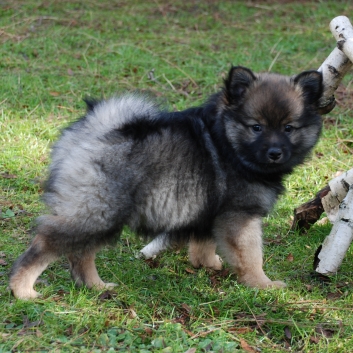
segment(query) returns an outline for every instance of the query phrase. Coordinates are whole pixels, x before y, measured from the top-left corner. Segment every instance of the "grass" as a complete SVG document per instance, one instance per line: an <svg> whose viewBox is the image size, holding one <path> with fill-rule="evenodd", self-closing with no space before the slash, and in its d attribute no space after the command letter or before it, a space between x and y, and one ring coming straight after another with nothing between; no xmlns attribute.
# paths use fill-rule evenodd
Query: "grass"
<svg viewBox="0 0 353 353"><path fill-rule="evenodd" d="M45 178L51 145L61 128L84 113L84 96L105 97L127 90L149 90L173 109L181 109L198 104L218 89L231 63L240 64L256 71L272 71L290 75L307 69L318 68L334 47L334 40L328 29L329 20L339 15L350 15L353 10L351 1L300 2L248 1L105 1L14 0L2 2L0 10L0 76L0 307L2 319L0 323L0 352L103 352L107 351L154 352L349 352L353 351L352 288L351 271L352 249L348 253L338 273L328 284L311 277L314 252L330 231L330 226L315 225L304 235L289 231L293 209L309 199L339 171L350 169L352 165L352 92L350 88L351 72L345 79L338 96L340 104L326 117L323 135L310 160L286 180L287 191L265 221L265 269L270 277L288 282L287 289L260 291L239 285L226 267L221 273L191 269L185 251L164 253L153 261L142 261L137 255L143 244L126 230L117 247L103 250L98 257L97 266L103 279L118 283L119 287L114 292L96 292L73 287L65 261L58 261L44 272L37 287L43 294L43 298L30 302L15 300L8 291L8 275L12 262L29 245L32 221L44 210L40 200L42 182Z"/></svg>

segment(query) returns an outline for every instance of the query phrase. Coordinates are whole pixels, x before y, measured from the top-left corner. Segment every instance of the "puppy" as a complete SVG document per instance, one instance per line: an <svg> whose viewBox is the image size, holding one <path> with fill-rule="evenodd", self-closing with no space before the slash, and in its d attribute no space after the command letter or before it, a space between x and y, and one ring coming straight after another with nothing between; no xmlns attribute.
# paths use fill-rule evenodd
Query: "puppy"
<svg viewBox="0 0 353 353"><path fill-rule="evenodd" d="M322 122L317 110L317 103L323 92L322 75L316 71L307 71L293 77L270 74L255 74L249 69L239 66L231 68L222 89L208 99L204 105L179 112L166 112L147 97L129 94L101 101L88 101L88 110L85 116L66 128L54 146L44 198L49 212L37 219L36 234L30 246L14 263L10 276L10 287L16 298L29 299L39 296L33 287L37 278L48 265L60 256L65 255L69 263L72 277L76 284L103 289L113 285L102 281L95 266L95 256L101 247L115 242L123 227L127 226L137 233L150 237L158 236L169 244L189 242L190 259L193 265L220 268L221 262L215 253L216 247L238 276L238 281L250 287L284 287L284 282L270 280L262 269L262 217L267 215L284 189L282 182L284 176L305 159L319 138Z"/></svg>

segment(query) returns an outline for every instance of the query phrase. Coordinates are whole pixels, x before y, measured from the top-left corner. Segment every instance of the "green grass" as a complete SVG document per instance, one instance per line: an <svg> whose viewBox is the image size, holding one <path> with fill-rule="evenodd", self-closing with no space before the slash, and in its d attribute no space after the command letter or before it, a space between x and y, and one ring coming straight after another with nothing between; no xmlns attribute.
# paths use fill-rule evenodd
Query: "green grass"
<svg viewBox="0 0 353 353"><path fill-rule="evenodd" d="M116 248L105 249L98 255L97 266L102 278L120 284L111 294L74 288L65 261L57 261L44 272L36 288L43 293L43 298L30 302L15 300L8 290L8 275L12 262L29 245L32 222L43 210L40 198L49 160L50 147L62 128L85 112L82 98L86 96L105 97L127 90L149 90L172 109L183 109L200 103L219 88L230 64L240 64L256 71L271 71L291 75L307 69L318 68L336 44L327 26L334 16L353 14L352 1L292 2L250 1L111 1L13 0L2 2L0 9L0 240L0 352L96 352L115 351L128 352L198 352L353 352L353 310L352 249L348 252L338 274L325 284L311 277L314 252L330 231L330 226L315 225L304 235L289 231L293 209L310 198L338 172L352 168L352 91L345 88L340 104L327 116L323 136L310 159L286 180L287 191L265 221L265 270L271 278L285 280L288 284L287 289L262 291L243 287L227 270L218 273L190 268L185 251L164 253L151 263L136 257L143 244L126 230ZM343 82L349 87L352 76L350 72Z"/></svg>

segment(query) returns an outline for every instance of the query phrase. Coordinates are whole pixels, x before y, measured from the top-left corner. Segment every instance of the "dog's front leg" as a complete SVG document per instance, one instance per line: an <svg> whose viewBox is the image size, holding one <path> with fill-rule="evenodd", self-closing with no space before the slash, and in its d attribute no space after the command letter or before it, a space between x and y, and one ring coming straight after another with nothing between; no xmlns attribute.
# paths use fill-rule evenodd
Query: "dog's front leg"
<svg viewBox="0 0 353 353"><path fill-rule="evenodd" d="M214 231L218 247L226 262L228 262L238 276L238 281L248 286L260 288L275 287L285 287L285 283L278 281L272 281L266 275L263 270L262 233L262 222L261 217L242 213L226 213L217 218L215 222Z"/></svg>

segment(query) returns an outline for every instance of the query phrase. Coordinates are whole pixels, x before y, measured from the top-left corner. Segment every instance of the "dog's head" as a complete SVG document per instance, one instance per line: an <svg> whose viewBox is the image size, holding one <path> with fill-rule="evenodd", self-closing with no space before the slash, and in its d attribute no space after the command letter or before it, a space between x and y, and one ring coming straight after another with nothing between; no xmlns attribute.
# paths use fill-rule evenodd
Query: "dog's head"
<svg viewBox="0 0 353 353"><path fill-rule="evenodd" d="M290 77L274 74L260 74L256 75L249 69L242 67L232 67L225 82L225 87L222 93L220 108L226 134L229 141L243 164L256 171L264 173L290 172L294 166L302 162L308 153L317 141L321 130L322 120L317 111L317 104L323 92L322 74L317 71L306 71L294 77Z"/></svg>

